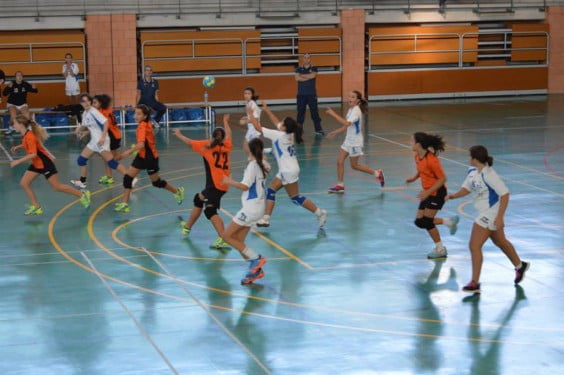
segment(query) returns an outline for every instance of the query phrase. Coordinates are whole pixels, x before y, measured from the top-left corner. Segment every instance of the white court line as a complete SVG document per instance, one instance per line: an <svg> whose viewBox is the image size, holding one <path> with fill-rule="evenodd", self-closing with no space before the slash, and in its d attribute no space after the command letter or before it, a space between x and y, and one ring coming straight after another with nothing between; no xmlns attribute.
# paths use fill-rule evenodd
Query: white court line
<svg viewBox="0 0 564 375"><path fill-rule="evenodd" d="M113 289L101 275L87 256L83 251L81 254L95 273L97 277L101 280L104 285L114 298L134 322L139 330L151 344L161 357L167 365L172 372L177 375L180 373L176 370L164 354L158 347L151 337L146 331L138 320L134 316L123 302L117 295Z"/></svg>
<svg viewBox="0 0 564 375"><path fill-rule="evenodd" d="M10 161L14 161L13 157L12 157L4 146L3 143L0 142L0 148L4 153L8 159Z"/></svg>
<svg viewBox="0 0 564 375"><path fill-rule="evenodd" d="M559 193L546 189L533 185L515 180L506 177L503 178L514 183L519 184L535 189L555 195L560 197L564 197L564 194ZM370 133L369 136L397 145L404 148L411 148L411 146L404 144L382 137L374 135ZM443 156L439 156L439 158L464 167L466 168L470 167L466 164L452 159L447 158Z"/></svg>
<svg viewBox="0 0 564 375"><path fill-rule="evenodd" d="M271 374L271 372L249 349L214 315L209 308L205 305L191 292L181 283L180 283L178 278L171 273L165 266L148 251L144 248L141 248L171 279L190 297L194 300L219 327L237 344L252 358L259 367L261 367L266 374Z"/></svg>

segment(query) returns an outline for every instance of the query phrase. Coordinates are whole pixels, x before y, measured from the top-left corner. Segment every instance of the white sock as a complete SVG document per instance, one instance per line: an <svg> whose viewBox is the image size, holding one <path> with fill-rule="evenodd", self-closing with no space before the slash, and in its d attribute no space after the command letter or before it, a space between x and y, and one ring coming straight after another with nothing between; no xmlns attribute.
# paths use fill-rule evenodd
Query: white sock
<svg viewBox="0 0 564 375"><path fill-rule="evenodd" d="M320 208L317 208L315 212L314 213L315 215L319 217L320 215L321 217L321 213L322 213Z"/></svg>
<svg viewBox="0 0 564 375"><path fill-rule="evenodd" d="M442 250L444 249L444 245L443 245L442 241L438 241L440 242L435 243L435 249L438 250Z"/></svg>
<svg viewBox="0 0 564 375"><path fill-rule="evenodd" d="M258 254L248 247L246 247L241 253L243 257L247 260L255 259L258 258Z"/></svg>
<svg viewBox="0 0 564 375"><path fill-rule="evenodd" d="M519 270L523 265L522 263L523 262L519 263L519 265L515 267L515 270Z"/></svg>
<svg viewBox="0 0 564 375"><path fill-rule="evenodd" d="M375 170L374 172L374 176L378 177L380 173L379 174L379 170Z"/></svg>
<svg viewBox="0 0 564 375"><path fill-rule="evenodd" d="M443 219L443 224L447 226L451 226L453 223L451 219L450 218L447 218Z"/></svg>
<svg viewBox="0 0 564 375"><path fill-rule="evenodd" d="M338 184L336 185L341 186L345 186L344 183L345 182L340 181L336 183Z"/></svg>
<svg viewBox="0 0 564 375"><path fill-rule="evenodd" d="M270 219L270 215L266 215L266 213L263 217L263 219L268 221Z"/></svg>

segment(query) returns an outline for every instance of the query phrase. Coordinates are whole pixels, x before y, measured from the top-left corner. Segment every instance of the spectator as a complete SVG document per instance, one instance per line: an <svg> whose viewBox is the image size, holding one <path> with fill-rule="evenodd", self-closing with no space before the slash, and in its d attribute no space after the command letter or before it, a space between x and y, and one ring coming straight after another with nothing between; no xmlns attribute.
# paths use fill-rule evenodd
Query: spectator
<svg viewBox="0 0 564 375"><path fill-rule="evenodd" d="M4 96L8 96L7 102L7 106L10 116L10 126L12 126L16 117L20 113L29 119L30 119L30 114L27 102L27 93L30 92L37 93L38 89L34 85L29 83L23 79L23 74L20 70L15 73L15 81L11 82L4 88L3 93ZM5 134L10 134L13 130L9 127Z"/></svg>
<svg viewBox="0 0 564 375"><path fill-rule="evenodd" d="M311 65L311 57L309 53L303 54L303 65L295 69L295 78L298 83L297 104L297 121L300 126L303 126L305 117L306 105L309 106L311 116L315 129L315 134L323 136L325 134L321 126L321 119L318 112L318 102L316 92L316 84L317 68Z"/></svg>
<svg viewBox="0 0 564 375"><path fill-rule="evenodd" d="M73 57L71 53L67 53L65 56L65 63L62 68L62 72L65 79L65 91L68 98L69 104L78 104L78 100L80 92L79 79L78 77L79 69L77 64L73 62Z"/></svg>
<svg viewBox="0 0 564 375"><path fill-rule="evenodd" d="M0 91L1 93L1 88L5 81L5 74L1 69L0 72ZM2 102L2 98L0 94L0 105Z"/></svg>
<svg viewBox="0 0 564 375"><path fill-rule="evenodd" d="M166 107L163 103L159 102L158 94L159 86L158 81L152 78L153 71L151 66L146 65L144 71L144 76L139 81L137 89L136 104L144 104L153 109L156 113L153 121L155 126L158 127L159 123L166 112Z"/></svg>

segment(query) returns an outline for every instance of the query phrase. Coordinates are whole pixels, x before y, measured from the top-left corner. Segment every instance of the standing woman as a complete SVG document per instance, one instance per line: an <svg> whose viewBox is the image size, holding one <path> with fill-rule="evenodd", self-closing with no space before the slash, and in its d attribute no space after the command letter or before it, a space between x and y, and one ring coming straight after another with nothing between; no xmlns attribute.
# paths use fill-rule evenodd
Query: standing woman
<svg viewBox="0 0 564 375"><path fill-rule="evenodd" d="M11 148L12 154L22 148L26 151L27 156L11 162L11 167L30 161L31 163L21 180L20 183L31 203L23 215L30 216L43 214L43 210L36 197L31 187L32 182L40 175L43 175L49 183L54 191L60 192L72 195L80 199L81 204L87 209L90 205L90 192L86 190L81 192L68 185L60 183L57 174L58 172L54 163L53 158L49 151L44 147L43 143L47 136L46 131L40 126L23 115L19 115L15 118L14 127L22 136L22 144Z"/></svg>
<svg viewBox="0 0 564 375"><path fill-rule="evenodd" d="M482 246L489 237L495 245L503 251L515 268L515 276L514 283L519 284L523 279L527 270L529 269L530 263L521 260L512 243L505 237L504 228L504 217L509 201L509 190L493 168L493 158L489 156L488 151L484 146L477 145L470 148L470 162L471 166L468 171L467 176L460 190L453 194L448 195L447 199L455 199L474 193L474 204L478 214L473 225L469 246L472 260L472 280L461 289L466 292L475 293L480 293L480 277L483 260Z"/></svg>
<svg viewBox="0 0 564 375"><path fill-rule="evenodd" d="M206 174L206 186L200 193L196 193L193 200L194 206L187 222L180 222L182 231L185 236L189 235L193 226L199 218L203 212L214 228L217 233L218 237L210 247L219 250L229 248L229 245L224 241L223 236L225 228L224 223L218 213L221 206L221 198L228 191L229 187L223 183L224 177L230 175L230 153L232 149L232 134L229 122L229 115L225 114L223 118L224 128L219 127L214 129L211 140L194 140L182 135L179 129L175 129L174 133L182 142L191 147L194 152L202 155Z"/></svg>
<svg viewBox="0 0 564 375"><path fill-rule="evenodd" d="M258 121L254 118L251 119L257 132L272 141L273 145L273 152L278 164L279 170L276 176L272 181L267 191L266 200L266 211L264 217L256 223L258 227L268 227L270 224L270 219L275 205L276 193L283 187L284 187L290 199L297 205L303 207L316 215L318 222L320 228L324 227L327 219L327 211L319 208L309 199L300 193L299 188L299 177L300 169L296 155L294 143L302 144L302 127L292 118L286 116L282 122L272 113L265 102L263 102L263 109L267 114L272 122L277 128L277 130L262 127ZM249 112L249 118L253 115Z"/></svg>
<svg viewBox="0 0 564 375"><path fill-rule="evenodd" d="M0 93L2 90L2 85L4 84L5 80L5 75L4 71L0 69ZM0 94L0 105L2 102L2 98Z"/></svg>
<svg viewBox="0 0 564 375"><path fill-rule="evenodd" d="M70 180L73 185L81 189L86 189L87 172L88 170L87 164L90 157L95 153L99 154L111 169L117 170L123 174L127 173L125 167L117 162L110 150L110 139L108 135L109 127L109 120L97 110L93 105L93 98L87 94L80 95L80 102L84 109L82 117L82 124L77 126L76 133L80 140L90 133L90 140L77 159L77 163L80 169L80 178L77 180ZM87 130L82 132L85 128Z"/></svg>
<svg viewBox="0 0 564 375"><path fill-rule="evenodd" d="M415 153L414 157L417 169L417 174L407 179L405 183L409 184L420 178L423 190L417 196L420 202L414 223L419 228L427 230L428 233L435 245L434 249L426 255L428 259L439 259L447 257L447 250L441 240L440 234L436 226L442 224L448 226L452 235L456 234L459 217L455 216L444 219L435 217L444 204L447 191L445 183L447 179L439 159L437 155L445 149L445 144L441 136L418 132L413 135L413 142L412 149Z"/></svg>
<svg viewBox="0 0 564 375"><path fill-rule="evenodd" d="M257 103L259 96L257 96L253 87L248 87L243 91L244 99L246 103L245 108L247 115L240 119L240 125L247 126L247 130L245 135L245 139L243 143L243 149L247 155L251 156L248 144L251 140L256 138L260 138L261 134L256 130L250 118L249 117L248 113L252 113L253 117L260 122L261 110Z"/></svg>
<svg viewBox="0 0 564 375"><path fill-rule="evenodd" d="M364 143L362 131L363 118L368 109L368 104L359 91L352 91L349 95L349 101L348 99L349 108L346 119L338 115L335 111L329 108L325 112L335 118L342 126L328 134L328 139L334 138L338 133L346 132L346 137L344 142L341 146L337 162L337 183L328 189L328 193L345 193L344 174L344 163L346 158L350 157L350 165L354 169L374 176L383 188L385 183L384 174L382 169L375 170L358 162L363 153L363 145Z"/></svg>
<svg viewBox="0 0 564 375"><path fill-rule="evenodd" d="M151 109L147 106L142 104L136 106L135 113L135 120L138 124L136 132L136 142L135 146L125 151L121 156L122 159L133 153L137 154L131 165L125 174L123 179L124 193L123 201L115 204L114 212L127 213L131 211L128 204L133 186L134 180L141 170L146 170L153 186L157 188L165 189L174 194L175 200L179 206L183 201L185 194L185 189L181 187L176 188L160 178L159 173L159 162L154 133L151 123Z"/></svg>
<svg viewBox="0 0 564 375"><path fill-rule="evenodd" d="M239 251L244 259L249 262L249 267L245 276L241 281L242 284L249 284L265 275L262 268L267 261L267 259L256 253L245 244L245 239L251 228L259 219L263 217L265 210L265 179L268 172L266 168L263 164L263 141L259 138L254 138L249 143L249 150L251 155L249 163L245 170L242 182L235 181L229 176L224 176L223 183L230 186L237 188L243 191L241 198L242 203L242 207L234 217L223 235L224 240L230 244Z"/></svg>
<svg viewBox="0 0 564 375"><path fill-rule="evenodd" d="M121 144L122 134L112 109L110 96L103 94L94 96L93 101L93 106L108 120L108 134L110 141L109 149L115 161L119 161L121 157L119 150ZM100 178L98 182L101 184L114 184L114 179L112 175L112 170L106 163L105 168L106 174Z"/></svg>
<svg viewBox="0 0 564 375"><path fill-rule="evenodd" d="M11 82L4 88L3 95L8 97L7 102L7 106L10 116L10 124L13 125L16 117L20 113L30 119L30 114L27 102L27 96L28 92L37 93L38 91L34 84L31 84L24 80L23 74L20 70L15 73L15 81ZM13 131L9 129L5 132L8 134Z"/></svg>
<svg viewBox="0 0 564 375"><path fill-rule="evenodd" d="M65 56L65 63L62 68L62 73L65 78L65 92L71 105L78 104L79 99L80 89L78 77L79 69L77 64L73 62L73 57L71 53L67 53Z"/></svg>

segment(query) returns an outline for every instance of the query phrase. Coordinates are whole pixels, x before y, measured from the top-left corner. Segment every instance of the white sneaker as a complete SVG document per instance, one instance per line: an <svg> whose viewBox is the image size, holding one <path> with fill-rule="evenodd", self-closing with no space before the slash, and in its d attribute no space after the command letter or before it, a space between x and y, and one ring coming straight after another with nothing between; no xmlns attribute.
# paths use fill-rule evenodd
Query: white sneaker
<svg viewBox="0 0 564 375"><path fill-rule="evenodd" d="M430 259L443 259L447 257L447 251L446 247L441 248L443 249L438 249L436 248L427 254L427 258Z"/></svg>
<svg viewBox="0 0 564 375"><path fill-rule="evenodd" d="M256 222L257 227L269 227L270 225L269 218L262 217L257 223Z"/></svg>
<svg viewBox="0 0 564 375"><path fill-rule="evenodd" d="M132 188L135 188L139 180L138 178L134 178L132 182Z"/></svg>
<svg viewBox="0 0 564 375"><path fill-rule="evenodd" d="M319 228L323 228L325 226L327 219L327 212L324 208L323 210L322 208L321 213L317 218L319 226Z"/></svg>
<svg viewBox="0 0 564 375"><path fill-rule="evenodd" d="M87 185L79 180L71 180L70 182L76 187L83 190L87 188Z"/></svg>

